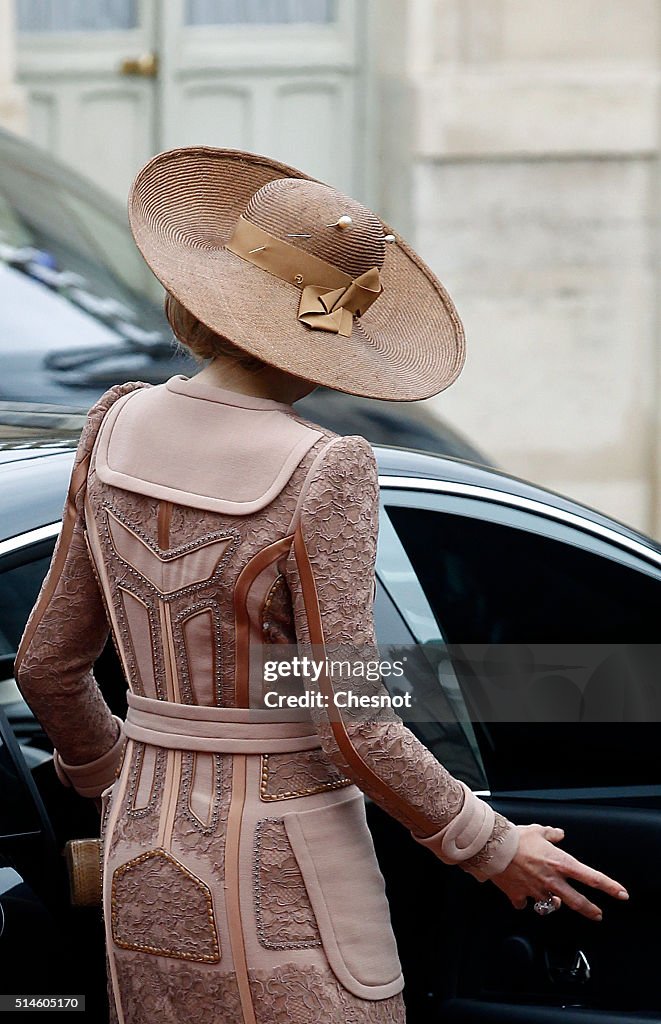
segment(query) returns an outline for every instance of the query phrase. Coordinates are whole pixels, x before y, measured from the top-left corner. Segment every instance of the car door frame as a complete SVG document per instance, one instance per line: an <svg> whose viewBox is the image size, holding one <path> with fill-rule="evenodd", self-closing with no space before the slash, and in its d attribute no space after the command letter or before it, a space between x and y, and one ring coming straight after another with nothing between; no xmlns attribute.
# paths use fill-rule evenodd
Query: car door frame
<svg viewBox="0 0 661 1024"><path fill-rule="evenodd" d="M567 528L573 533L579 529L583 549L596 555L606 556L639 571L643 571L661 581L661 554L639 540L601 522L594 521L576 511L558 507L530 497L502 491L496 488L458 481L411 477L382 472L380 476L383 503L387 508L389 495L399 494L412 499L401 503L416 507L414 492L439 495L439 514L469 514L466 506L459 510L457 498L499 506L499 515L489 521L521 529L522 523L516 521L519 513L527 513L543 519L550 528L549 533L539 530L535 532L569 543ZM613 1024L617 1021L661 1022L661 1010L626 1013L595 1008L547 1005L533 1003L507 1004L502 1001L490 1002L451 995L440 1004L441 1018L451 1024L500 1024L518 1021L527 1024L580 1024ZM544 793L521 790L505 792L495 789L489 780L489 789L480 792L497 810L516 821L538 820L539 801L547 798L550 812L554 813L552 801L567 800L570 795L565 791L554 792L550 789ZM608 786L606 795L618 804L617 811L626 816L628 799L635 795L630 787ZM467 909L462 902L467 895L471 907L480 905L481 892L471 900L470 881L459 879L456 891L455 910ZM580 822L582 811L578 802L568 813ZM487 893L487 900L495 909L499 893ZM648 786L650 796L658 795L659 785ZM454 507L442 510L442 498L447 498ZM589 793L585 790L577 794L577 801L585 800ZM470 511L474 518L479 518L475 504ZM597 801L606 794L594 792Z"/></svg>

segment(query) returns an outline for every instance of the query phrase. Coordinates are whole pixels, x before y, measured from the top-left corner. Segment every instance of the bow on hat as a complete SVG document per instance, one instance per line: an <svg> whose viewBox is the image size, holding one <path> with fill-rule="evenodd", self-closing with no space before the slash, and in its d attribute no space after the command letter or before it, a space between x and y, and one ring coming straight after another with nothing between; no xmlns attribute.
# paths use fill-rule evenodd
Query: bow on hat
<svg viewBox="0 0 661 1024"><path fill-rule="evenodd" d="M347 337L351 336L354 316L361 316L383 292L378 268L374 267L362 274L345 287L330 289L315 285L308 285L303 289L299 306L298 319L310 327L338 334Z"/></svg>

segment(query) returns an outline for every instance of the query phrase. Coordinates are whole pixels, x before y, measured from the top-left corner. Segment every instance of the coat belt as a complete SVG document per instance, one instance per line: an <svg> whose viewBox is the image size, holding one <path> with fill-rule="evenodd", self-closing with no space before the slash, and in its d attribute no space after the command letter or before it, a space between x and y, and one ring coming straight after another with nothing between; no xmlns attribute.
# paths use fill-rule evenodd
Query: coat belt
<svg viewBox="0 0 661 1024"><path fill-rule="evenodd" d="M128 738L162 747L192 751L257 754L276 752L291 752L314 749L321 747L320 738L311 719L302 717L301 711L260 708L226 708L184 704L141 696L127 691L128 712L123 727L124 735Z"/></svg>

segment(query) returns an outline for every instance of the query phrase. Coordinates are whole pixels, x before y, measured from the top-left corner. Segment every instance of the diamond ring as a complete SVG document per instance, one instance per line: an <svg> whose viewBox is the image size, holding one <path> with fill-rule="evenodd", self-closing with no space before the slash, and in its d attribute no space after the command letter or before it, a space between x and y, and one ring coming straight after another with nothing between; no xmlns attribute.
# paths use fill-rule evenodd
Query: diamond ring
<svg viewBox="0 0 661 1024"><path fill-rule="evenodd" d="M534 911L541 916L545 916L557 910L561 905L562 901L558 896L550 892L549 893L546 899L536 901L533 906Z"/></svg>

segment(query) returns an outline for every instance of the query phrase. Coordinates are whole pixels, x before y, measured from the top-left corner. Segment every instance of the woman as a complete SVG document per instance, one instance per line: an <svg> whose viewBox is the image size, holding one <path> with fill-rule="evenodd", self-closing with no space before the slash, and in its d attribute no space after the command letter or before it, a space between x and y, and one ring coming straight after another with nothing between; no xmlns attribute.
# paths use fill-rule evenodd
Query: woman
<svg viewBox="0 0 661 1024"><path fill-rule="evenodd" d="M137 382L113 388L91 409L75 461L61 536L17 655L17 678L24 695L55 745L60 780L102 803L104 906L112 1012L119 1024L221 1020L226 1024L298 1022L403 1022L403 981L383 886L366 822L362 792L367 793L442 861L494 882L519 909L532 897L542 912L566 905L596 920L601 911L567 881L574 878L623 899L623 887L557 848L563 830L539 825L514 826L447 772L392 712L342 718L333 706L334 680L324 671L299 686L320 698L309 711L266 708L263 650L343 654L360 660L377 654L372 615L378 500L376 465L369 444L360 436L340 437L301 418L291 404L320 384L364 396L410 401L436 394L456 379L465 357L461 323L443 287L410 248L365 207L288 166L236 151L189 147L161 154L141 169L128 203L133 234L145 259L167 291L166 310L175 335L208 365L192 379L177 377L155 388ZM113 718L90 671L111 627L129 686L127 722Z"/></svg>

